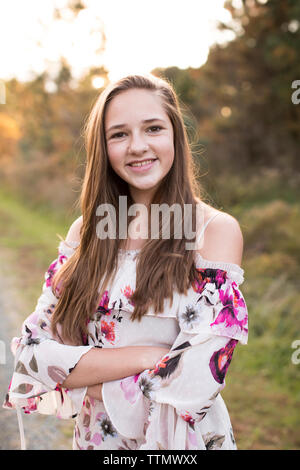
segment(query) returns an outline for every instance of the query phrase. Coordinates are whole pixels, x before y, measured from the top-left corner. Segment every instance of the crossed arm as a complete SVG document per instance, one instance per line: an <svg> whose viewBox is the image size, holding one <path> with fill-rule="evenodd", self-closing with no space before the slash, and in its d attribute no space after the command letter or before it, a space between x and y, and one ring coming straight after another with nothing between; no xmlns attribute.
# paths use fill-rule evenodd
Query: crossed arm
<svg viewBox="0 0 300 470"><path fill-rule="evenodd" d="M69 375L62 384L63 387L70 389L74 388L87 387L87 395L93 398L102 400L102 383L120 379L141 373L144 370L153 368L159 359L168 352L168 348L145 346L132 346L128 347L103 349L97 348L93 348L81 357L73 371Z"/></svg>
<svg viewBox="0 0 300 470"><path fill-rule="evenodd" d="M169 351L165 348L149 347L136 346L138 347L129 347L109 349L102 349L94 348L87 352L79 361L75 368L62 385L69 389L73 388L87 386L87 394L93 398L102 399L102 383L119 379L140 373L144 370L153 368L159 359ZM205 234L204 243L200 253L203 258L213 261L226 262L234 263L239 265L242 259L243 243L242 233L239 225L235 218L225 213L219 212L218 216L209 224ZM80 231L82 224L82 217L79 217L71 226L66 238L66 243L80 240ZM204 203L206 217L211 217L211 209Z"/></svg>

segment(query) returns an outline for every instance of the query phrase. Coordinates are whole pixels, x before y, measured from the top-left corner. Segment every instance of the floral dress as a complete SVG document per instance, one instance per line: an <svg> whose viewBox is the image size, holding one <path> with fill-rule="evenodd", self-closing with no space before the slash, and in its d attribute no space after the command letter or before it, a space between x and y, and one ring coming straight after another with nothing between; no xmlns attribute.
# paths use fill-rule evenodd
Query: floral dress
<svg viewBox="0 0 300 470"><path fill-rule="evenodd" d="M198 277L185 295L174 291L173 304L165 298L163 311L155 315L151 307L140 322L129 320L134 308L129 299L135 288L138 250L120 250L117 273L113 282L109 285L88 325L88 336L83 346L62 344L60 338L52 335L50 328L51 316L58 299L52 292L51 283L54 274L73 253L78 244L60 241L57 259L52 262L46 273L42 293L33 312L23 323L21 337L12 339L12 350L15 357L15 368L3 407L21 409L26 413L53 414L62 419L74 418L73 449L88 450L116 449L141 450L152 450L237 449L227 409L220 394L225 385L225 376L237 343L247 344L248 322L247 308L239 287L243 280L243 270L235 264L206 261L196 252L195 259ZM169 351L152 370L146 370L139 374L103 384L101 401L86 397L87 388L67 389L60 386L84 354L94 347L109 348L140 345L167 347Z"/></svg>

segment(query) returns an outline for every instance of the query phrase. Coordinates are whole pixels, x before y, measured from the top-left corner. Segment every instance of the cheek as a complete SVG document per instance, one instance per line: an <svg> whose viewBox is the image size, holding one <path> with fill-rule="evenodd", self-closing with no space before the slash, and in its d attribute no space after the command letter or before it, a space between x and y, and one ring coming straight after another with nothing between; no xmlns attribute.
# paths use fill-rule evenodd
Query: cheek
<svg viewBox="0 0 300 470"><path fill-rule="evenodd" d="M119 145L108 145L107 148L108 158L111 165L113 169L118 168L122 162L122 151Z"/></svg>
<svg viewBox="0 0 300 470"><path fill-rule="evenodd" d="M159 146L159 152L163 158L163 163L164 163L166 167L171 167L173 163L174 159L174 146L172 141L167 140L162 142L161 142Z"/></svg>

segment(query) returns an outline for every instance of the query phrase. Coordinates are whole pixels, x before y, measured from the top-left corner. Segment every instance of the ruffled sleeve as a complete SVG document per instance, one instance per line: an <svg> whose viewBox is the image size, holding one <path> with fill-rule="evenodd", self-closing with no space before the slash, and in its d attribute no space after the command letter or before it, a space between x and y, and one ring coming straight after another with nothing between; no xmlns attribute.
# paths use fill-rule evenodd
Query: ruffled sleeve
<svg viewBox="0 0 300 470"><path fill-rule="evenodd" d="M198 279L193 286L196 297L191 304L186 305L185 309L178 314L178 320L180 327L180 332L170 351L153 370L143 372L139 378L140 385L147 389L153 408L148 418L148 426L146 434L146 443L141 447L147 449L157 449L161 447L169 449L186 449L188 445L188 437L193 433L196 422L205 419L206 414L225 385L225 377L235 348L239 340L243 344L247 344L248 328L248 316L245 302L237 282L233 280L229 272L222 269L212 268L200 268L198 272ZM176 409L176 418L175 425L166 432L162 420L162 415L171 413L165 406Z"/></svg>
<svg viewBox="0 0 300 470"><path fill-rule="evenodd" d="M45 279L42 289L42 293L39 298L34 312L25 319L20 337L13 338L11 345L12 352L15 357L15 363L12 377L3 407L8 408L22 408L25 413L38 412L44 414L53 414L60 418L68 419L77 415L82 407L87 388L69 389L63 388L61 385L84 354L94 346L75 346L63 344L59 337L53 337L50 326L51 316L59 299L52 293L52 280L54 275L73 253L76 246L75 242L70 246L63 241L59 244L58 256L50 265L45 274Z"/></svg>
<svg viewBox="0 0 300 470"><path fill-rule="evenodd" d="M246 304L239 287L243 280L242 271L238 266L220 266L228 270L218 268L210 263L208 268L203 261L198 269L198 276L191 289L188 300L184 299L178 310L177 317L180 330L170 350L152 370L147 370L135 377L128 378L122 381L119 388L125 387L128 396L126 409L114 411L115 424L127 435L134 439L134 433L144 433L145 443L139 448L148 450L163 449L193 449L197 437L193 437L196 423L204 419L210 408L225 385L225 377L235 348L238 342L246 345L248 334L248 317ZM136 416L141 418L139 425L132 423L137 423ZM107 391L113 391L113 387L107 387ZM134 394L131 407L129 402ZM120 415L124 415L122 421Z"/></svg>

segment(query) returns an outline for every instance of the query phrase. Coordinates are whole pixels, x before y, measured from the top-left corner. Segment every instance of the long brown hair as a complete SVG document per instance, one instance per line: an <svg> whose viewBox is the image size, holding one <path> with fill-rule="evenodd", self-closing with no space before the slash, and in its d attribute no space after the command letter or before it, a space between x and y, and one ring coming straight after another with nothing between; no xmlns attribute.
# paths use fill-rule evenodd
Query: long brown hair
<svg viewBox="0 0 300 470"><path fill-rule="evenodd" d="M85 124L84 131L87 161L80 199L82 222L79 246L54 277L52 289L55 293L58 282L64 286L60 289L59 299L52 317L52 330L57 333L57 324L61 324L63 338L79 344L87 333L87 323L95 311L108 284L112 280L117 268L118 251L122 246L122 241L118 237L102 239L98 238L96 232L97 219L96 210L100 204L112 204L115 208L117 225L115 234L119 234L119 196L126 196L129 205L134 203L129 192L128 184L113 171L108 159L105 135L105 114L108 103L118 94L130 89L143 89L152 91L161 97L162 104L172 123L174 139L174 161L170 170L161 183L152 201L153 204L179 204L183 210L184 204L191 204L194 221L199 188L196 182L195 169L179 102L171 84L167 80L150 75L130 75L110 85L99 95ZM181 239L174 239L174 217L170 217L170 239L162 239L162 221L159 222L160 234L159 239L148 239L138 254L136 272L136 288L131 298L134 309L131 320L140 320L152 304L156 313L162 311L164 298L173 299L173 292L176 287L180 293L185 293L196 276L193 251L185 248L186 241L183 226L183 216L181 220L183 235Z"/></svg>

